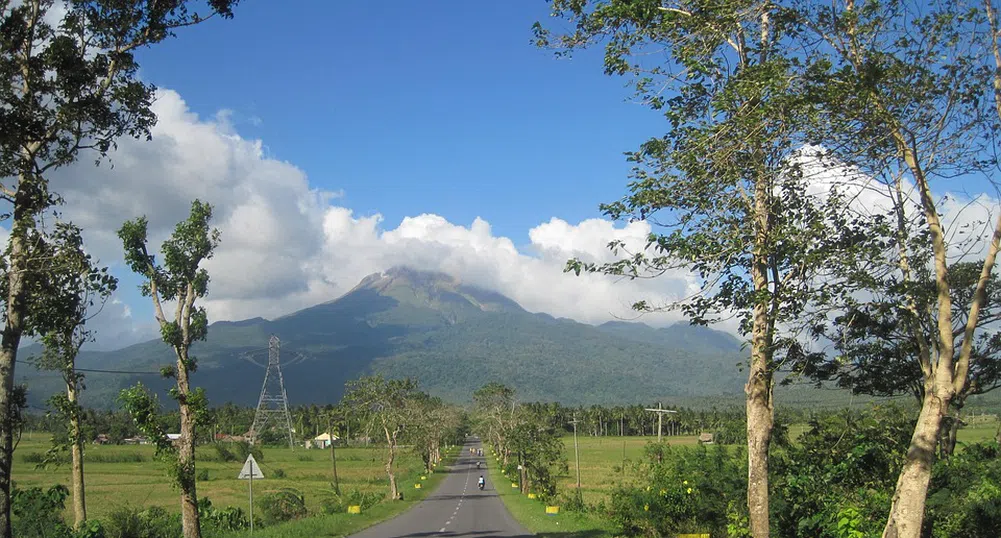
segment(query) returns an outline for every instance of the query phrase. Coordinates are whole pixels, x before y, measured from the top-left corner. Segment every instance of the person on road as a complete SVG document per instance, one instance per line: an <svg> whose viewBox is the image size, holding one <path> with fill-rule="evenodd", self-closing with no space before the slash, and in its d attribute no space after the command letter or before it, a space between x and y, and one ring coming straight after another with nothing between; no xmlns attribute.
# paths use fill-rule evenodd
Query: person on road
<svg viewBox="0 0 1001 538"><path fill-rule="evenodd" d="M478 486L480 490L484 489L485 484L485 480L482 474L479 478L478 481Z"/></svg>

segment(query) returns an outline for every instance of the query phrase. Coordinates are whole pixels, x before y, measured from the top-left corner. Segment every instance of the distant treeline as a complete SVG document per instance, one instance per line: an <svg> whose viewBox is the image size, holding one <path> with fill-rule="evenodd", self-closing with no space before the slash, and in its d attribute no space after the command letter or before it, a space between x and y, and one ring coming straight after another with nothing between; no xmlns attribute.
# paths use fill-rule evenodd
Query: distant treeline
<svg viewBox="0 0 1001 538"><path fill-rule="evenodd" d="M645 409L656 408L657 404L604 407L595 405L571 407L555 403L522 403L534 412L550 417L552 425L568 434L573 432L572 422L576 414L579 436L657 436L658 415ZM719 442L741 442L746 424L742 407L730 406L718 409L699 409L664 405L675 412L663 416L663 435L698 435L702 433L714 433ZM330 420L343 441L370 438L362 420L336 405L303 405L290 408L295 441L299 444L327 431ZM85 409L82 419L82 436L89 443L104 435L110 443L118 444L140 434L131 418L123 411ZM248 432L253 422L255 408L227 403L210 409L210 427L198 430L197 443L211 442L217 435L239 436ZM58 418L47 414L34 413L25 415L24 431L47 432L60 437L66 435L66 424ZM801 423L829 412L794 409L778 413L777 424ZM166 432L178 432L180 425L178 411L167 411L160 416L161 425ZM262 441L266 444L282 444L282 438L274 431L262 433ZM380 436L372 435L372 442L380 442Z"/></svg>

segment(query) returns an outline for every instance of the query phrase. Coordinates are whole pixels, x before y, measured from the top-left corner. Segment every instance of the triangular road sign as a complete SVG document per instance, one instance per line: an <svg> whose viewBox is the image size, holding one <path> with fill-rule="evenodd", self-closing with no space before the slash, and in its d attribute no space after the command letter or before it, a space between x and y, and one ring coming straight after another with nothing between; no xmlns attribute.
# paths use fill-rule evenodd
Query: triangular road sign
<svg viewBox="0 0 1001 538"><path fill-rule="evenodd" d="M252 454L250 454L247 459L237 479L261 479L265 477L254 459Z"/></svg>

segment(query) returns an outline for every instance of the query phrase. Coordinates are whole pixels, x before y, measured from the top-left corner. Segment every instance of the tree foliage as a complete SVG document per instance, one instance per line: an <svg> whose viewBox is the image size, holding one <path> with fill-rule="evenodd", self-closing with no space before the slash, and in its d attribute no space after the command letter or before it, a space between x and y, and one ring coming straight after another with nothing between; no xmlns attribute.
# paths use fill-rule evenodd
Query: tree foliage
<svg viewBox="0 0 1001 538"><path fill-rule="evenodd" d="M803 166L807 127L814 121L814 98L805 82L815 57L793 46L799 29L795 17L774 2L750 0L726 2L696 0L664 3L659 0L554 0L553 15L570 21L572 30L555 37L537 22L535 29L539 46L556 45L563 54L595 44L604 44L605 74L630 76L637 98L664 116L670 129L627 155L633 164L629 194L619 201L601 205L602 212L616 220L645 220L655 227L644 245L613 241L609 246L618 259L610 264L578 259L568 261L567 271L623 275L632 278L653 277L679 269L696 274L700 290L688 296L669 299L666 308L680 308L694 323L705 324L736 315L743 333L750 337L750 360L747 385L748 481L751 524L755 537L768 536L768 449L774 417L773 375L784 360L797 360L802 347L796 337L814 298L840 292L820 279L838 252L851 247L854 239L841 234L849 230L836 192L818 196L808 191ZM643 300L633 307L643 312L666 307Z"/></svg>
<svg viewBox="0 0 1001 538"><path fill-rule="evenodd" d="M46 281L50 266L35 259L39 220L63 199L49 188L49 172L77 161L81 151L92 150L100 161L122 136L148 137L156 116L150 110L155 88L138 80L137 51L173 36L176 30L218 15L229 19L238 0L209 0L204 17L190 9L188 0L125 2L110 0L26 0L0 3L0 77L6 82L0 86L0 197L7 205L1 219L11 219L9 240L4 252L3 334L0 343L0 469L0 537L10 537L10 468L14 442L12 434L15 362L21 336L42 336L38 323L45 323L45 315L34 308L50 289L32 289L32 281Z"/></svg>
<svg viewBox="0 0 1001 538"><path fill-rule="evenodd" d="M420 424L414 420L418 412L418 399L422 396L417 389L417 383L410 379L388 380L380 376L371 376L348 382L343 402L359 416L366 418L369 424L381 430L387 445L385 469L389 482L388 498L395 500L399 498L400 494L397 483L394 466L399 444L405 432L410 428L421 428Z"/></svg>
<svg viewBox="0 0 1001 538"><path fill-rule="evenodd" d="M189 354L192 343L206 338L208 327L207 315L204 307L195 307L196 300L205 297L208 291L209 274L200 264L211 258L220 238L219 231L210 227L212 207L196 199L192 204L189 217L178 223L170 237L163 242L161 249L163 260L160 264L147 248L148 223L144 216L123 224L118 233L125 250L125 260L132 270L145 279L140 288L144 296L151 297L162 340L175 352L176 364L162 368L163 377L174 377L177 385L169 392L178 403L180 414L180 436L176 462L172 474L181 490L183 523L185 538L198 538L200 534L196 495L194 446L197 427L208 423L207 395L201 387L191 390L189 377L197 368L197 359ZM156 409L147 392L140 386L123 391L121 396L141 428L153 429ZM176 302L175 312L171 319L166 318L164 307L166 301Z"/></svg>

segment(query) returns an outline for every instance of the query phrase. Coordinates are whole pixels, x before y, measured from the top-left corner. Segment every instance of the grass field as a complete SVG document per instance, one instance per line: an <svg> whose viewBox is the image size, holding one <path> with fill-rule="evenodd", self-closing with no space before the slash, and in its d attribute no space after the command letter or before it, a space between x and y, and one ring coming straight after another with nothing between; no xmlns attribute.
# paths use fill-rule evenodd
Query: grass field
<svg viewBox="0 0 1001 538"><path fill-rule="evenodd" d="M580 458L581 478L581 489L585 502L594 503L607 499L615 485L621 482L623 478L628 478L629 462L636 462L642 457L644 448L648 443L655 441L656 437L600 437L578 436ZM999 425L997 416L986 416L973 420L969 420L969 424L958 431L958 439L960 443L970 443L990 440L995 438ZM566 436L564 440L569 468L569 473L559 478L558 485L559 491L569 491L576 487L573 436ZM672 446L697 446L697 436L665 436L664 440ZM789 429L790 438L795 444L797 437L808 429L808 424L792 424ZM628 463L623 474L622 465L624 460Z"/></svg>
<svg viewBox="0 0 1001 538"><path fill-rule="evenodd" d="M160 505L173 512L179 509L179 493L168 483L162 464L153 460L153 446L105 446L87 445L85 452L85 466L88 516L97 519L104 517L113 509L124 504L139 506ZM264 448L264 459L258 462L266 479L253 481L255 498L281 487L293 487L303 492L310 512L319 514L321 499L332 494L332 473L329 451L313 449ZM337 450L339 479L342 490L387 491L388 483L383 468L384 447L371 448L341 448ZM197 481L198 497L208 497L216 507L237 506L246 510L248 505L248 482L236 478L244 462L197 461L197 471L207 470L209 479ZM14 460L13 479L21 487L39 486L44 488L59 483L69 486L70 470L68 464L52 469L36 469L34 464L25 462L25 457L34 452L43 452L49 447L48 434L25 434L17 448ZM402 489L409 496L420 490L407 489L422 467L419 458L408 450L402 450L397 460ZM196 453L211 456L216 451L210 446L201 446ZM143 461L105 463L105 462L139 457ZM279 469L285 473L284 479L273 478ZM67 502L66 519L71 521L71 511Z"/></svg>
<svg viewBox="0 0 1001 538"><path fill-rule="evenodd" d="M607 501L615 485L621 483L624 477L628 478L630 463L641 460L647 443L656 442L656 437L600 437L578 436L582 496L586 503L596 503L603 500ZM557 486L559 491L570 491L576 487L576 473L573 437L568 435L564 440L569 468L569 474L560 477ZM672 446L697 446L697 436L665 436L664 440ZM624 459L626 463L625 473L621 470Z"/></svg>

